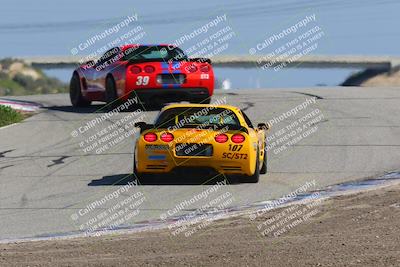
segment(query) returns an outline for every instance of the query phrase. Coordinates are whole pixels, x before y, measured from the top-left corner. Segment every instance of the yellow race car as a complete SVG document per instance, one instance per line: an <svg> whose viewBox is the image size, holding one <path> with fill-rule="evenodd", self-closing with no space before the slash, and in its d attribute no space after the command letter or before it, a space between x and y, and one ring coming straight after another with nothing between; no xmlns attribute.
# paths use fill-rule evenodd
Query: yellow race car
<svg viewBox="0 0 400 267"><path fill-rule="evenodd" d="M154 124L148 124L144 122L139 122L134 125L140 129L140 134L136 141L134 156L134 175L140 178L142 175L163 174L174 172L180 169L195 171L197 169L209 169L221 174L229 176L239 176L241 182L258 182L260 173L264 174L267 170L267 157L265 152L266 142L266 133L269 128L269 124L261 123L255 128L243 111L236 107L227 105L191 104L173 104L163 108L157 117Z"/></svg>

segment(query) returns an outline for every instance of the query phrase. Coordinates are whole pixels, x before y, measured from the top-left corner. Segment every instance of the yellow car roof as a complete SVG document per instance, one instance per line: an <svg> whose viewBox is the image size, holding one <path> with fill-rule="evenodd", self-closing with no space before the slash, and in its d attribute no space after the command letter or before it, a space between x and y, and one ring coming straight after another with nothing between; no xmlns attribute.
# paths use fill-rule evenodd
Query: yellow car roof
<svg viewBox="0 0 400 267"><path fill-rule="evenodd" d="M231 105L225 105L217 104L219 105L207 104L170 104L166 106L160 111L162 111L174 108L192 108L196 107L205 108L209 107L220 108L228 109L236 111L239 111L239 108L236 107Z"/></svg>

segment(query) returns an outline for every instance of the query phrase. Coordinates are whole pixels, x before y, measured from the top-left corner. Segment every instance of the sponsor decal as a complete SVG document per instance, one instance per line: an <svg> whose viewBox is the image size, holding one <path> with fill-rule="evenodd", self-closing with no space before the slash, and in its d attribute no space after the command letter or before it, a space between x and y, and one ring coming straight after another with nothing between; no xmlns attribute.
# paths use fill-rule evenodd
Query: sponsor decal
<svg viewBox="0 0 400 267"><path fill-rule="evenodd" d="M164 160L166 159L166 155L165 155L159 154L161 155L149 155L148 158L150 160Z"/></svg>

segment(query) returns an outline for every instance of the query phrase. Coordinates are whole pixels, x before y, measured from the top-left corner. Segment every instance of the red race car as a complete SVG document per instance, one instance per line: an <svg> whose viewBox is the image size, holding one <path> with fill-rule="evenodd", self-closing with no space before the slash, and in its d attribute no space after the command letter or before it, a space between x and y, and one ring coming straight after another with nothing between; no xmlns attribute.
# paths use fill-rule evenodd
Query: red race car
<svg viewBox="0 0 400 267"><path fill-rule="evenodd" d="M112 106L122 101L137 97L142 104L160 104L170 102L188 101L194 103L209 103L214 89L214 75L210 60L203 58L188 58L181 49L173 45L136 45L132 44L113 48L109 50L97 61L89 61L74 70L70 85L70 97L73 107L89 106L92 101L103 101Z"/></svg>

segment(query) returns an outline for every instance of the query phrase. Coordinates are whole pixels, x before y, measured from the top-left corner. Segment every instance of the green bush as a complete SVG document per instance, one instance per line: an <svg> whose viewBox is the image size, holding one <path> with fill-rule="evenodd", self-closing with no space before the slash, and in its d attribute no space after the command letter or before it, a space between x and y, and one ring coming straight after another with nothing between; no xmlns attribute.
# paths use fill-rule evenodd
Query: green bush
<svg viewBox="0 0 400 267"><path fill-rule="evenodd" d="M8 74L4 73L5 72L0 72L0 80L7 79L8 79Z"/></svg>
<svg viewBox="0 0 400 267"><path fill-rule="evenodd" d="M34 84L35 81L31 78L33 77L27 76L19 73L17 74L16 74L12 80L14 81L23 87L24 87L28 90L31 90L35 87Z"/></svg>
<svg viewBox="0 0 400 267"><path fill-rule="evenodd" d="M7 106L1 105L0 106L0 127L21 121L24 119L24 116L20 113Z"/></svg>

